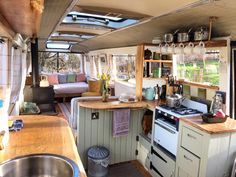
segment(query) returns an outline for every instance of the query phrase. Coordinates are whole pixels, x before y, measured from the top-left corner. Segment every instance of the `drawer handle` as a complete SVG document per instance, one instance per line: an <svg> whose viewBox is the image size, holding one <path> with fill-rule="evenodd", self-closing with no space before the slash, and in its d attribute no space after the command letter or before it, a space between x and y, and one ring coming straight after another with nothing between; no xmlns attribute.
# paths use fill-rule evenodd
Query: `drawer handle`
<svg viewBox="0 0 236 177"><path fill-rule="evenodd" d="M196 137L188 133L187 136L194 139L198 139Z"/></svg>
<svg viewBox="0 0 236 177"><path fill-rule="evenodd" d="M193 162L192 159L191 159L185 155L184 154L184 158L189 161Z"/></svg>

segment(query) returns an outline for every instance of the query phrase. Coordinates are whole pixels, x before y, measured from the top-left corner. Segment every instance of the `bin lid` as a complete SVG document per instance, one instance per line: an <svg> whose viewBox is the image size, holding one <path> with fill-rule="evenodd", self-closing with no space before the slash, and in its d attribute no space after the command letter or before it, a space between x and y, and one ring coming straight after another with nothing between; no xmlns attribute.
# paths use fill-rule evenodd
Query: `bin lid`
<svg viewBox="0 0 236 177"><path fill-rule="evenodd" d="M106 148L102 146L93 146L88 149L88 153L87 153L89 158L95 159L99 160L97 159L104 159L108 157L109 155L109 150Z"/></svg>

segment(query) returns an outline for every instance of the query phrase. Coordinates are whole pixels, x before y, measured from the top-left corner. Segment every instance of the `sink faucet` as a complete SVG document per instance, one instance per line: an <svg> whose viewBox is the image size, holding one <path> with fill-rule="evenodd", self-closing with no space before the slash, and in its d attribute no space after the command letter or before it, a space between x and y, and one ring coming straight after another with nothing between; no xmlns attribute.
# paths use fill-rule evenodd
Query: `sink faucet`
<svg viewBox="0 0 236 177"><path fill-rule="evenodd" d="M0 134L0 150L3 150L4 148L4 141L5 131L1 131Z"/></svg>

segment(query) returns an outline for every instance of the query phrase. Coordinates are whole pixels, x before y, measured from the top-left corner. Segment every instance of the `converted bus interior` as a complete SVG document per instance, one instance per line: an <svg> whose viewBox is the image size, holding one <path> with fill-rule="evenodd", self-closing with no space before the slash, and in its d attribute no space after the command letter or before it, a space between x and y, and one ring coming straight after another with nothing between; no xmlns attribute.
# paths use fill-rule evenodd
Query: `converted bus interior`
<svg viewBox="0 0 236 177"><path fill-rule="evenodd" d="M118 0L0 0L0 177L152 177L236 177L236 74L235 70L236 48L236 0L134 0L130 1Z"/></svg>

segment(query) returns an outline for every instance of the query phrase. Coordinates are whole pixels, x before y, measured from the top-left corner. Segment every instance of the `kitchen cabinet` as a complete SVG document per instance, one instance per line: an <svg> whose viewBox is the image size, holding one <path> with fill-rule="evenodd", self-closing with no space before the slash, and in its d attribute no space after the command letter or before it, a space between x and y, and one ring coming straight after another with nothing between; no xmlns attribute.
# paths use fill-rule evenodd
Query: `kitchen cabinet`
<svg viewBox="0 0 236 177"><path fill-rule="evenodd" d="M178 177L224 177L229 176L232 167L232 163L235 156L236 141L234 140L236 137L236 132L227 131L220 133L215 133L203 131L196 127L184 121L180 120L179 129L178 147L176 159L176 169L175 176Z"/></svg>
<svg viewBox="0 0 236 177"><path fill-rule="evenodd" d="M160 148L156 146L152 146L151 150L150 169L150 173L155 177L155 176L168 177L174 177L175 171L175 160L173 157L169 156L163 152Z"/></svg>

